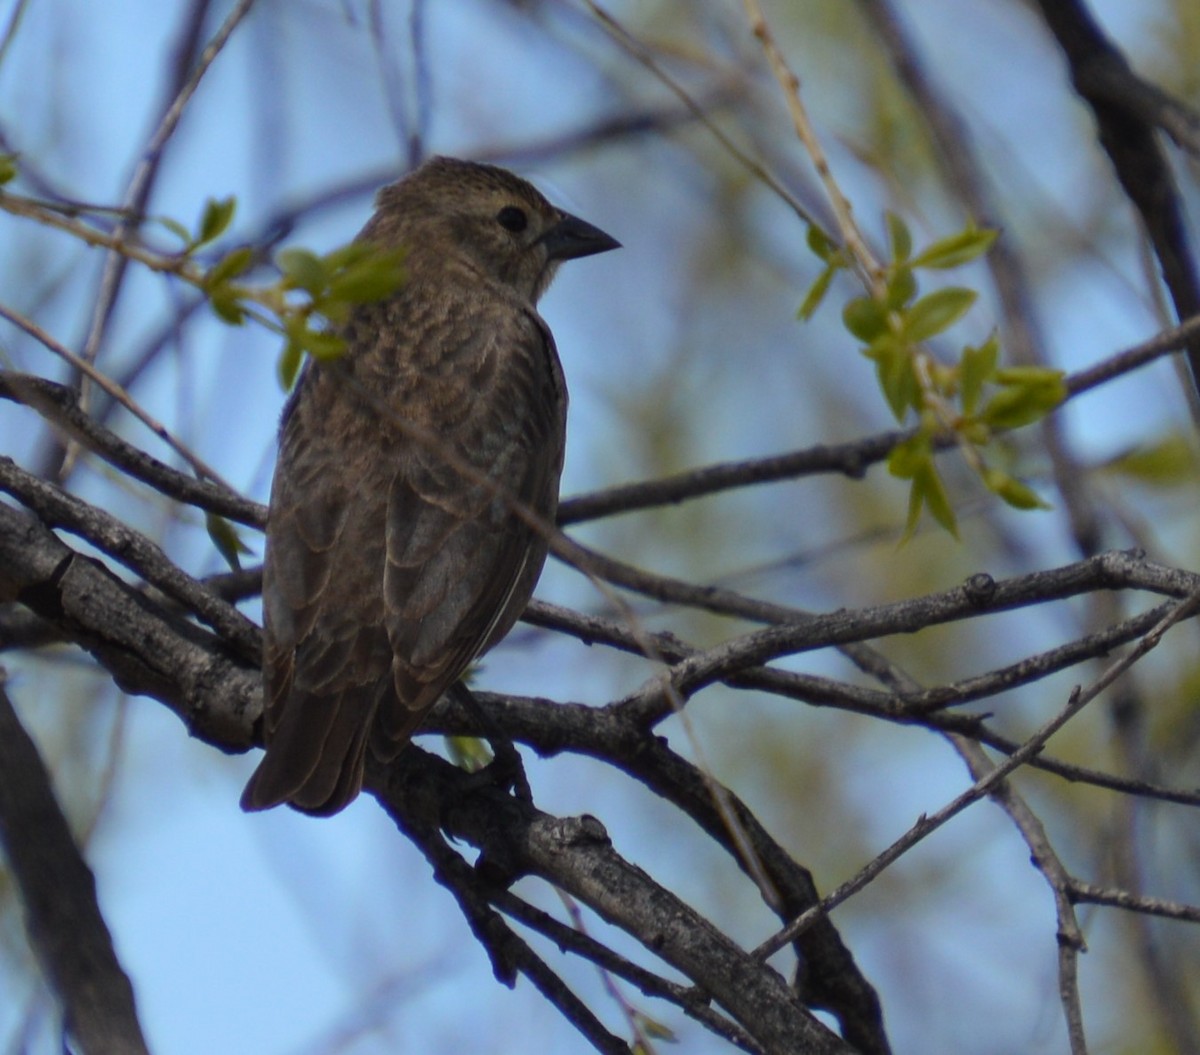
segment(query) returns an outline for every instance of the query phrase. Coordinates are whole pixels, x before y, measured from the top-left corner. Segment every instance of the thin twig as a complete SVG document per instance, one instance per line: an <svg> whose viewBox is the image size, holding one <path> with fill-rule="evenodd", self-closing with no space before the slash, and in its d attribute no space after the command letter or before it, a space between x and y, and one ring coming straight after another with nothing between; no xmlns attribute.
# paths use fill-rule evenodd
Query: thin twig
<svg viewBox="0 0 1200 1055"><path fill-rule="evenodd" d="M804 204L761 164L739 147L680 83L668 74L647 47L643 44L610 13L594 0L582 0L585 7L590 11L606 33L668 88L688 109L699 123L704 126L730 155L752 175L766 186L790 207L804 223L814 226L821 227Z"/></svg>
<svg viewBox="0 0 1200 1055"><path fill-rule="evenodd" d="M24 16L29 6L30 0L17 0L12 9L0 40L0 67L2 67L9 50L15 39Z"/></svg>
<svg viewBox="0 0 1200 1055"><path fill-rule="evenodd" d="M173 96L149 141L131 179L122 203L123 208L135 213L142 212L159 168L164 149L176 130L186 108L211 65L249 11L255 0L238 0L236 5L200 54L195 64L185 77L181 77ZM106 263L82 358L90 363L94 361L113 309L128 257L122 253L113 253ZM124 241L130 225L123 220L118 226L115 237L119 243ZM202 2L196 10L198 16L188 35L197 30L208 5Z"/></svg>
<svg viewBox="0 0 1200 1055"><path fill-rule="evenodd" d="M1200 906L1193 905L1162 899L1135 895L1123 890L1105 888L1073 879L1068 890L1073 901L1108 906L1159 917L1193 923L1200 923Z"/></svg>
<svg viewBox="0 0 1200 1055"><path fill-rule="evenodd" d="M573 952L590 961L605 972L618 976L636 987L646 995L673 1003L715 1035L723 1037L736 1046L754 1055L762 1055L762 1049L736 1024L709 1007L711 998L694 987L669 981L626 959L583 931L571 928L508 891L496 891L490 897L498 909L553 941L561 950Z"/></svg>
<svg viewBox="0 0 1200 1055"><path fill-rule="evenodd" d="M790 942L819 916L826 914L869 883L898 858L971 804L988 795L997 784L1037 754L1057 731L1144 655L1156 646L1168 629L1200 608L1200 590L1178 603L1130 652L1113 663L1085 690L1076 687L1064 708L1044 724L1013 754L940 810L930 816L922 816L917 823L853 877L778 933L755 949L753 954L765 958Z"/></svg>
<svg viewBox="0 0 1200 1055"><path fill-rule="evenodd" d="M141 408L128 392L84 359L74 353L31 320L0 303L0 317L7 319L77 370L90 378L150 429L156 436L179 454L197 473L219 485L231 493L237 493L215 471L172 435L163 425Z"/></svg>
<svg viewBox="0 0 1200 1055"><path fill-rule="evenodd" d="M66 1025L84 1055L147 1055L148 1051L137 1016L132 986L115 953L112 938L97 901L94 876L78 848L53 791L50 776L10 702L4 687L4 671L0 671L0 784L0 841L21 894L32 944L63 1009Z"/></svg>
<svg viewBox="0 0 1200 1055"><path fill-rule="evenodd" d="M871 466L885 460L896 445L913 435L913 430L885 432L842 444L817 446L770 457L710 464L659 479L632 483L563 500L560 509L560 523L568 524L685 501L755 484L788 480L821 473L840 473L852 479L862 477ZM1068 401L1166 355L1180 351L1200 336L1200 314L1141 343L1115 353L1098 363L1063 378ZM948 449L953 441L948 437L935 439L935 446Z"/></svg>
<svg viewBox="0 0 1200 1055"><path fill-rule="evenodd" d="M0 371L0 398L15 400L33 409L52 425L125 474L178 501L254 527L262 528L266 521L266 507L243 497L217 483L185 474L156 459L97 422L80 407L76 390L34 375Z"/></svg>
<svg viewBox="0 0 1200 1055"><path fill-rule="evenodd" d="M743 0L751 30L760 43L773 74L782 89L794 129L806 150L821 181L834 213L842 240L869 291L879 298L884 294L884 270L872 253L853 216L852 207L833 175L827 157L813 127L801 98L799 78L791 69L773 37L758 0Z"/></svg>

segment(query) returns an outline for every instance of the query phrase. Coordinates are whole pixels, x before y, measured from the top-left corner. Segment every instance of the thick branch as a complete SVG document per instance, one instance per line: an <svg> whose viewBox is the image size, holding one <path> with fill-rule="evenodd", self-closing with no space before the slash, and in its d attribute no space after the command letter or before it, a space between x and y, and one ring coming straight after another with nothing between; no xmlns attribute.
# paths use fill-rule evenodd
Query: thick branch
<svg viewBox="0 0 1200 1055"><path fill-rule="evenodd" d="M0 488L28 507L47 526L65 529L86 539L189 609L215 630L247 660L254 662L261 652L261 635L258 627L235 608L175 565L157 545L110 514L22 470L9 458L0 456Z"/></svg>
<svg viewBox="0 0 1200 1055"><path fill-rule="evenodd" d="M65 1025L85 1055L147 1055L148 1050L137 1018L132 987L118 960L97 901L94 876L76 846L67 821L55 798L48 773L0 682L0 837L25 909L30 940L63 1008Z"/></svg>
<svg viewBox="0 0 1200 1055"><path fill-rule="evenodd" d="M1146 229L1180 320L1200 311L1200 281L1174 176L1147 112L1147 97L1141 82L1129 67L1125 58L1100 29L1082 0L1035 0L1066 58L1074 87L1091 108L1096 119L1100 143L1107 152L1123 190L1132 203ZM1200 342L1193 341L1188 344L1187 355L1194 383L1200 378Z"/></svg>
<svg viewBox="0 0 1200 1055"><path fill-rule="evenodd" d="M112 574L105 566L72 550L40 523L8 506L0 504L0 600L16 600L61 630L66 637L91 652L126 692L148 695L166 704L180 716L193 734L226 751L245 751L253 741L252 723L262 707L259 670L233 658L214 635L168 612Z"/></svg>
<svg viewBox="0 0 1200 1055"><path fill-rule="evenodd" d="M588 905L603 919L633 935L658 956L710 993L767 1052L788 1055L799 1053L850 1053L852 1049L810 1015L775 969L750 957L697 913L615 852L603 827L594 817L557 819L492 787L472 790L470 775L417 749L407 751L402 766L368 768L368 786L401 825L431 823L483 850L478 867L503 885L521 876L539 875Z"/></svg>

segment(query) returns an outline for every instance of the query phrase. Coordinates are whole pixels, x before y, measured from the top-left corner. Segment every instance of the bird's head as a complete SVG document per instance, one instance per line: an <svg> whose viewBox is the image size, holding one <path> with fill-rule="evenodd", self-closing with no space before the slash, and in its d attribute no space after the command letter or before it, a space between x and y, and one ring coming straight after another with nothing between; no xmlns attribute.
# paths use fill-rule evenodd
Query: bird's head
<svg viewBox="0 0 1200 1055"><path fill-rule="evenodd" d="M383 189L378 196L376 217L363 236L404 246L411 252L453 254L535 302L548 287L560 262L618 248L620 243L596 227L552 205L534 186L509 172L493 166L437 156L400 181Z"/></svg>

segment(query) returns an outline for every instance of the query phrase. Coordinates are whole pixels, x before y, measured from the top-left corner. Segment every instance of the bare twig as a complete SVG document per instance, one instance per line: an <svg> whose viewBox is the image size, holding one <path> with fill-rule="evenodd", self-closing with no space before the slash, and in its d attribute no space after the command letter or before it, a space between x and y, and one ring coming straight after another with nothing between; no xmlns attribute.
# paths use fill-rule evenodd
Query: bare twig
<svg viewBox="0 0 1200 1055"><path fill-rule="evenodd" d="M1200 924L1200 907L1168 900L1132 895L1126 891L1106 888L1072 879L1069 888L1070 897L1077 903L1090 903L1123 909L1148 915Z"/></svg>
<svg viewBox="0 0 1200 1055"><path fill-rule="evenodd" d="M1144 224L1179 319L1187 318L1200 310L1200 278L1174 173L1151 124L1147 123L1143 94L1131 90L1132 76L1125 57L1107 37L1082 0L1034 0L1066 58L1074 86L1096 117L1100 143L1108 155L1122 188ZM1190 341L1187 350L1194 386L1200 378L1200 341Z"/></svg>
<svg viewBox="0 0 1200 1055"><path fill-rule="evenodd" d="M127 392L84 359L72 352L34 322L0 303L0 317L7 319L77 370L89 377L125 407L157 436L190 464L198 474L211 480L231 494L235 490L219 476L216 472L178 440L159 422L148 414Z"/></svg>
<svg viewBox="0 0 1200 1055"><path fill-rule="evenodd" d="M874 296L882 296L884 289L884 271L872 253L854 217L851 205L832 173L827 156L816 134L800 95L800 83L774 39L758 0L743 0L752 33L759 41L774 76L783 92L794 129L810 158L827 195L837 221L839 234L864 283Z"/></svg>
<svg viewBox="0 0 1200 1055"><path fill-rule="evenodd" d="M209 6L206 0L193 5L190 22L184 27L184 39L179 49L179 60L175 80L169 92L170 98L134 172L122 203L123 208L133 214L142 214L149 198L166 145L175 132L186 108L210 66L249 11L255 0L239 0L193 64L190 60ZM82 358L89 363L94 361L114 306L128 259L125 253L112 253L106 264ZM116 232L117 241L124 241L130 225L122 221Z"/></svg>
<svg viewBox="0 0 1200 1055"><path fill-rule="evenodd" d="M29 6L29 0L17 0L11 10L2 35L0 35L0 66L2 66L19 29L24 16Z"/></svg>
<svg viewBox="0 0 1200 1055"><path fill-rule="evenodd" d="M849 1053L852 1049L804 1009L772 967L755 962L700 915L614 851L602 825L594 818L554 818L506 795L491 808L473 808L461 784L469 775L418 749L409 748L405 765L385 771L368 762L367 784L394 818L412 814L436 818L447 833L481 848L480 868L505 886L521 875L543 876L591 908L607 921L635 936L645 935L649 919L662 921L654 931L653 952L709 992L758 1043L771 1052ZM500 793L482 789L472 797L482 805ZM446 803L460 804L447 812Z"/></svg>
<svg viewBox="0 0 1200 1055"><path fill-rule="evenodd" d="M739 1048L755 1055L762 1055L762 1050L743 1029L711 1009L705 996L694 988L669 981L629 961L583 931L569 927L507 891L497 891L491 895L491 900L503 912L549 938L561 949L573 952L591 961L604 971L628 981L646 995L669 1001L702 1024L712 1034L723 1037Z"/></svg>
<svg viewBox="0 0 1200 1055"><path fill-rule="evenodd" d="M766 186L792 209L805 224L819 226L808 208L764 166L747 154L713 119L702 105L675 79L667 72L648 49L608 11L594 0L581 0L585 7L590 11L606 33L659 80L683 103L698 122L709 131L721 146L747 171Z"/></svg>
<svg viewBox="0 0 1200 1055"><path fill-rule="evenodd" d="M1085 690L1076 688L1065 706L1034 733L1019 749L947 805L930 816L922 816L914 826L854 876L776 935L756 948L755 955L766 957L784 946L820 916L825 914L867 885L887 867L906 852L967 807L990 793L996 785L1038 753L1057 731L1144 655L1155 647L1169 628L1179 621L1192 615L1200 605L1200 590L1178 603L1127 655L1114 662Z"/></svg>
<svg viewBox="0 0 1200 1055"><path fill-rule="evenodd" d="M261 529L266 523L266 507L247 499L217 483L189 476L161 462L98 423L79 406L77 392L69 387L32 375L0 370L0 398L13 400L31 407L53 425L128 476L142 481L160 492L181 502Z"/></svg>
<svg viewBox="0 0 1200 1055"><path fill-rule="evenodd" d="M839 473L851 478L863 477L869 467L884 460L895 446L912 435L912 431L888 431L843 444L818 446L767 458L712 464L660 479L629 484L564 500L560 507L560 522L566 524L666 505L760 483L787 480L820 473ZM1200 314L1139 344L1116 353L1063 379L1070 400L1160 358L1181 350L1200 337ZM952 447L953 441L947 436L936 442L943 448Z"/></svg>

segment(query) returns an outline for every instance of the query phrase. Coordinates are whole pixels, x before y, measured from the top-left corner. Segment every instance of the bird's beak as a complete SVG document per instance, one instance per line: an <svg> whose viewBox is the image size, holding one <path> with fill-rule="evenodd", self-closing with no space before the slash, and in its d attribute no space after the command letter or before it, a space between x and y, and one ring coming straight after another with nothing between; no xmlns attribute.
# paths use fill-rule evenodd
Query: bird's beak
<svg viewBox="0 0 1200 1055"><path fill-rule="evenodd" d="M558 261L580 258L619 248L622 244L600 229L573 215L562 211L558 222L539 239L545 245L549 260Z"/></svg>

